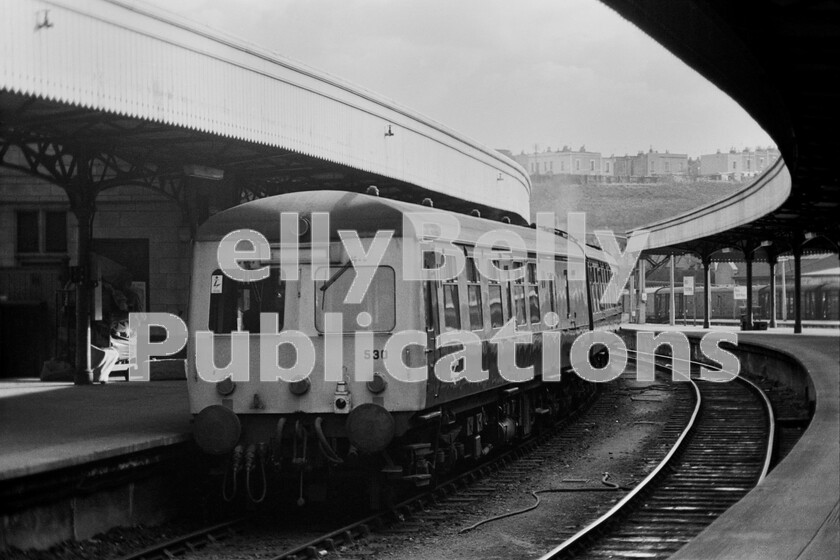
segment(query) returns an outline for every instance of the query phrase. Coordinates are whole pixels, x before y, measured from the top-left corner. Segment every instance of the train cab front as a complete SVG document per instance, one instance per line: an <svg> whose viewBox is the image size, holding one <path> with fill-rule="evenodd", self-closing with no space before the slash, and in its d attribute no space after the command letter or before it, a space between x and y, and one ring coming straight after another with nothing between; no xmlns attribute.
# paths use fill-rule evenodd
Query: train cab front
<svg viewBox="0 0 840 560"><path fill-rule="evenodd" d="M204 453L217 458L222 475L223 497L229 501L242 494L255 503L265 499L267 486L294 488L298 503L304 503L304 485L309 497L320 493L312 489L348 473L381 472L392 462L387 451L409 427L410 415L423 405L425 383L402 383L385 372L386 347L394 331L415 328L411 314L397 312L401 306L416 306L421 293L396 295L400 272L398 254L388 255L368 271L357 270L341 250L325 252L323 265L312 247L301 245L296 275L281 268L272 254L267 260L240 263L242 269L267 271L262 279L238 281L218 267L217 244L196 243L190 319L191 332L188 366L189 389L195 440ZM405 367L426 365L422 347L408 347L398 353ZM347 297L359 275L366 275L369 285L362 298Z"/></svg>

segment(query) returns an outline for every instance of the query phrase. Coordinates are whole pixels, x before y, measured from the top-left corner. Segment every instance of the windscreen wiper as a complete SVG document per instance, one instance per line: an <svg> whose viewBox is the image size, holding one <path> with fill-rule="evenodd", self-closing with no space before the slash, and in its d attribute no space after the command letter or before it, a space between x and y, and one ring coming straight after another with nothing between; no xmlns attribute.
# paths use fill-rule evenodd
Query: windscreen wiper
<svg viewBox="0 0 840 560"><path fill-rule="evenodd" d="M320 289L323 293L334 283L338 280L338 278L352 266L352 262L353 261L349 260L328 279Z"/></svg>

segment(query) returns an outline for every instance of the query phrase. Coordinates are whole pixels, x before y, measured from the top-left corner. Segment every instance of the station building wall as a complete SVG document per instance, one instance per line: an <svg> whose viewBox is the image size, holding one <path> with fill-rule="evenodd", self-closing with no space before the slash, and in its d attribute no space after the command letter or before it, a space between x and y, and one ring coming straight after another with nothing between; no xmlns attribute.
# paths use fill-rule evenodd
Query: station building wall
<svg viewBox="0 0 840 560"><path fill-rule="evenodd" d="M0 168L0 301L43 301L48 306L50 323L54 321L56 310L56 291L65 285L69 277L68 266L76 266L77 246L77 224L66 194L62 189L47 182L6 168ZM93 240L103 240L118 251L123 239L127 248L132 245L148 246L148 265L144 263L148 310L164 312L185 316L188 299L190 247L189 229L177 204L160 193L134 186L124 186L107 190L98 196L92 231ZM20 214L37 215L39 242L20 253L18 239ZM46 213L55 217L65 213L64 232L64 251L47 251L47 234L57 235L56 228L46 232Z"/></svg>

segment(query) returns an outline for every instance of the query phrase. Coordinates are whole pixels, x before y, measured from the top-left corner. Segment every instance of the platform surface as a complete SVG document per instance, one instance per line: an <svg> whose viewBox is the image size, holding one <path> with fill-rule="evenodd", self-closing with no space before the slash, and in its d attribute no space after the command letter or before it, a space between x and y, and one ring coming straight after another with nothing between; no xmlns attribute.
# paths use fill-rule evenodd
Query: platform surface
<svg viewBox="0 0 840 560"><path fill-rule="evenodd" d="M672 557L673 560L706 559L764 559L794 560L837 558L840 553L840 455L840 333L833 329L813 329L801 334L792 334L792 329L772 329L768 331L738 332L739 344L749 344L775 350L793 357L803 365L813 381L816 397L816 406L814 416L807 430L785 459L772 470L762 483L716 520L709 527ZM650 324L646 325L622 325L629 330L681 330L689 334L706 332L698 328Z"/></svg>
<svg viewBox="0 0 840 560"><path fill-rule="evenodd" d="M192 438L186 381L157 381L152 383L116 382L104 385L75 386L65 382L42 382L36 379L5 379L0 382L0 481L86 463L146 449L178 443Z"/></svg>

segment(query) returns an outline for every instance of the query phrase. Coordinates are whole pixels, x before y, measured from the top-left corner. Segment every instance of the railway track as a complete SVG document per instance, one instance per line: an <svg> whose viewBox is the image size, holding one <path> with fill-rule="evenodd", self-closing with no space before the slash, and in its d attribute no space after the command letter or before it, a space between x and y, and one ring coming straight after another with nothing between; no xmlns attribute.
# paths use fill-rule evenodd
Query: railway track
<svg viewBox="0 0 840 560"><path fill-rule="evenodd" d="M772 407L761 389L746 379L738 378L734 382L718 383L691 380L697 399L691 421L670 453L646 479L605 514L542 557L541 560L572 558L667 558L695 536L763 479L769 469L773 449L774 423Z"/></svg>

